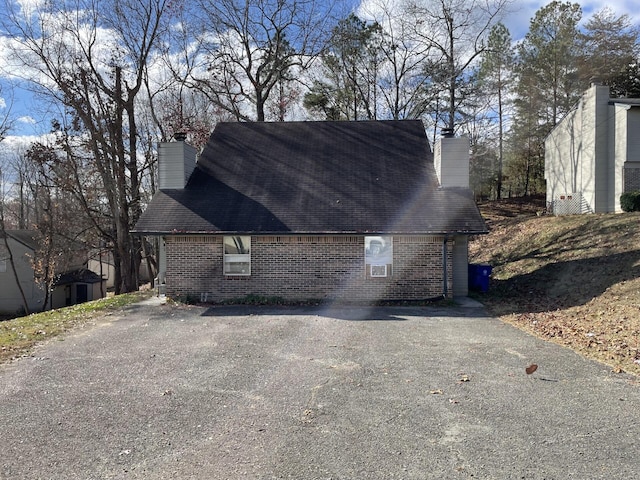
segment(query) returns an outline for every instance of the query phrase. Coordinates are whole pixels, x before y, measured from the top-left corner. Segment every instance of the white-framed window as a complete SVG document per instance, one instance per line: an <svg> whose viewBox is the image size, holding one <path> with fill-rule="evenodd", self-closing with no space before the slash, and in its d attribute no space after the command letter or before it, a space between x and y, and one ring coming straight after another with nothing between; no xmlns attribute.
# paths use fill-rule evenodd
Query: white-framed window
<svg viewBox="0 0 640 480"><path fill-rule="evenodd" d="M224 243L224 264L223 271L225 275L247 276L251 274L251 236L225 236L223 241Z"/></svg>
<svg viewBox="0 0 640 480"><path fill-rule="evenodd" d="M367 277L384 277L391 276L392 272L393 258L393 236L365 236L365 268Z"/></svg>

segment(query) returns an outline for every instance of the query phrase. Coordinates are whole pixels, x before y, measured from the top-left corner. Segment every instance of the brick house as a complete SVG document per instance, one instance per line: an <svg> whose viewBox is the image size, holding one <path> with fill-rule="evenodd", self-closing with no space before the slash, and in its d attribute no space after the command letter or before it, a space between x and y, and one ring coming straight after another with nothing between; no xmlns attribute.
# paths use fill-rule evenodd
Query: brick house
<svg viewBox="0 0 640 480"><path fill-rule="evenodd" d="M558 123L545 140L545 172L547 204L554 214L621 212L620 197L622 193L640 190L640 99L622 98L611 98L609 87L594 82L574 108Z"/></svg>
<svg viewBox="0 0 640 480"><path fill-rule="evenodd" d="M182 140L159 145L159 189L135 227L135 234L161 237L160 278L169 296L194 296L211 301L223 301L252 295L297 300L413 300L467 295L468 236L488 232L468 186L469 143L466 138L441 138L432 152L421 121L397 121L244 123L218 123L196 164L196 151Z"/></svg>

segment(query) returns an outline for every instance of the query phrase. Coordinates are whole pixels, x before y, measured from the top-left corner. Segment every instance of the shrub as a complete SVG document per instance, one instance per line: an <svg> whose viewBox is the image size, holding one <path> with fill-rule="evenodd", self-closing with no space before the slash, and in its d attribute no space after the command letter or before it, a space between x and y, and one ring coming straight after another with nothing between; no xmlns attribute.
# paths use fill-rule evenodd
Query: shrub
<svg viewBox="0 0 640 480"><path fill-rule="evenodd" d="M621 195L620 200L621 207L624 212L629 212L640 211L640 191L634 191L632 192L626 192Z"/></svg>

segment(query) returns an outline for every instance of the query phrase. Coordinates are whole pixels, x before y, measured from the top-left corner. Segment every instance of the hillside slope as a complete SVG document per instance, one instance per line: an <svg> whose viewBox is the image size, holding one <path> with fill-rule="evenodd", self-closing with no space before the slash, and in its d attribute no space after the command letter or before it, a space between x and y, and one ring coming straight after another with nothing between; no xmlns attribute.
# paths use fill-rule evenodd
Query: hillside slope
<svg viewBox="0 0 640 480"><path fill-rule="evenodd" d="M470 263L487 263L493 266L489 292L477 296L493 314L505 321L536 335L570 347L587 356L611 365L614 370L640 374L640 214L600 214L557 217L536 215L536 205L503 201L481 204L481 210L490 227L490 234L474 238L470 244Z"/></svg>

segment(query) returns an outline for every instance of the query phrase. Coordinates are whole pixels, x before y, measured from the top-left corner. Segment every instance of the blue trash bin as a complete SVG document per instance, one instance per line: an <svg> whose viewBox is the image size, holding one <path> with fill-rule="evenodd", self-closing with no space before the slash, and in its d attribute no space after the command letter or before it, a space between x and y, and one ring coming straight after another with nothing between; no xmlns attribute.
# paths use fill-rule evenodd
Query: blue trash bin
<svg viewBox="0 0 640 480"><path fill-rule="evenodd" d="M489 278L491 274L492 270L492 266L485 264L469 264L468 270L469 276L469 288L472 290L478 290L482 292L487 292L489 288Z"/></svg>

